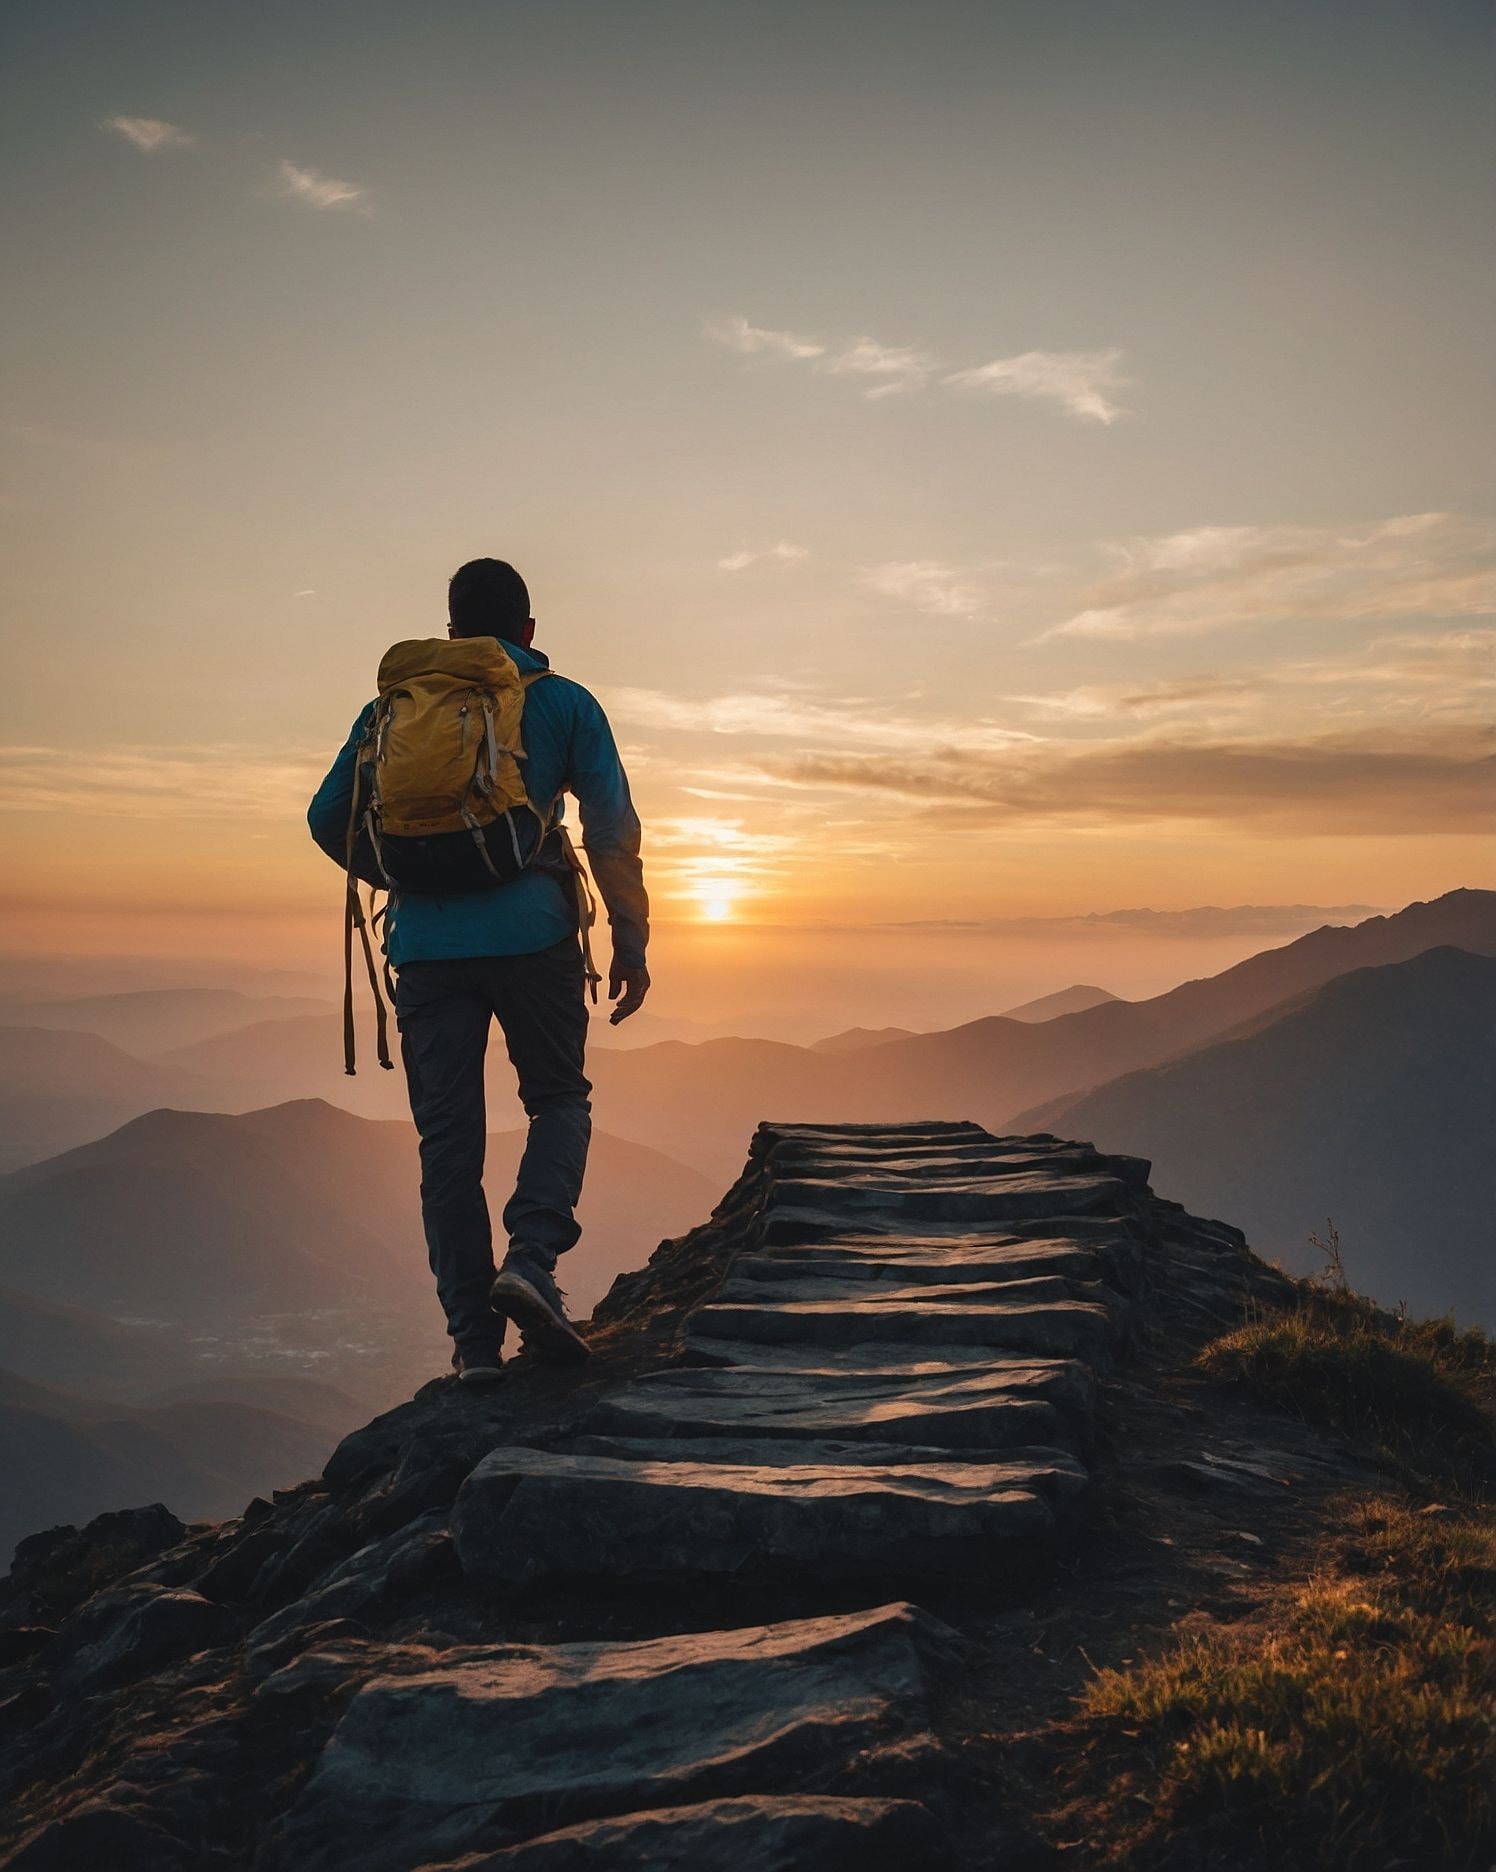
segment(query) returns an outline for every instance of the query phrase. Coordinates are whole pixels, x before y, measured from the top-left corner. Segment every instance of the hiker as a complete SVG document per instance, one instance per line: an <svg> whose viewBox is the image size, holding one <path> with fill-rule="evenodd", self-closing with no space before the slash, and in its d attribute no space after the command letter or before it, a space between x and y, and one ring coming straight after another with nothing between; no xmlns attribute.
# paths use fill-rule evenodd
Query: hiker
<svg viewBox="0 0 1496 1872"><path fill-rule="evenodd" d="M352 952L355 929L363 944L380 1019L381 1065L384 1014L356 878L390 889L382 934L413 1118L420 1138L422 1219L460 1383L496 1383L506 1320L514 1320L528 1349L555 1362L581 1363L590 1351L567 1317L554 1266L581 1234L575 1218L590 1138L590 1083L584 1075L588 988L597 1000L588 936L594 906L561 816L563 791L577 795L584 848L611 923L613 1024L637 1012L647 993L648 905L640 857L640 826L608 721L597 701L532 648L535 624L524 579L506 562L483 558L462 565L449 582L449 637L394 645L380 666L380 698L365 707L308 808L311 835L348 873L346 1066L353 1071ZM530 1125L515 1188L501 1216L508 1246L497 1274L482 1176L486 1141L484 1057L493 1018L501 1028Z"/></svg>

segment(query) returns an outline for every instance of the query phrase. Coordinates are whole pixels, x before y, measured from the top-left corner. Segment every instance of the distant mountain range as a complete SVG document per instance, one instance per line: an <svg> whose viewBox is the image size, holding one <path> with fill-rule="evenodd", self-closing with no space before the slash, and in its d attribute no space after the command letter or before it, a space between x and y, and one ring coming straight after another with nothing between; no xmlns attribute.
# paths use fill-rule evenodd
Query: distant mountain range
<svg viewBox="0 0 1496 1872"><path fill-rule="evenodd" d="M328 1001L309 997L251 995L228 988L181 987L137 990L108 994L38 1000L9 996L0 998L0 1024L93 1034L137 1055L153 1056L261 1021L336 1011Z"/></svg>
<svg viewBox="0 0 1496 1872"><path fill-rule="evenodd" d="M1043 1129L1152 1159L1156 1186L1196 1213L1219 1216L1242 1228L1256 1251L1298 1273L1316 1272L1324 1259L1306 1241L1334 1219L1351 1283L1388 1306L1405 1299L1416 1317L1454 1312L1461 1324L1496 1325L1496 959L1442 946L1407 961L1354 970L1228 1032L1217 1041L1165 1066L1127 1074L1077 1099L1057 1100L1019 1115L1016 1129Z"/></svg>
<svg viewBox="0 0 1496 1872"><path fill-rule="evenodd" d="M115 1318L173 1322L196 1329L238 1319L431 1298L419 1212L419 1172L415 1135L410 1123L370 1122L312 1099L236 1116L163 1110L137 1118L103 1139L0 1177L0 1283L37 1299ZM622 1269L639 1265L660 1239L692 1225L708 1212L717 1192L700 1174L658 1152L601 1134L595 1137L581 1216L585 1235L562 1274L584 1314ZM506 1131L489 1137L489 1179L496 1212L518 1160L523 1135Z"/></svg>
<svg viewBox="0 0 1496 1872"><path fill-rule="evenodd" d="M0 1554L6 1554L23 1535L63 1521L78 1524L104 1510L163 1499L185 1519L215 1519L240 1511L250 1495L291 1484L321 1468L341 1432L328 1424L310 1424L284 1412L187 1391L169 1403L137 1408L91 1400L0 1372L0 1445L5 1451L6 1487L0 1499ZM353 1405L344 1430L361 1420L362 1411Z"/></svg>

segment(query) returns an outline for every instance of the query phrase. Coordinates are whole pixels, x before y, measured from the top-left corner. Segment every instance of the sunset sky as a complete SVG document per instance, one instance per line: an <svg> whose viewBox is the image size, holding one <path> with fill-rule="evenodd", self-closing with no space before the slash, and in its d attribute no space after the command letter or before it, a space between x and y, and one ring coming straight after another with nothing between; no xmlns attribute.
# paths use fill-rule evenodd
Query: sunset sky
<svg viewBox="0 0 1496 1872"><path fill-rule="evenodd" d="M645 822L663 1015L796 1005L868 1020L953 1021L1081 977L1144 993L1353 907L1387 907L1492 878L1493 525L1488 10L1472 3L769 3L79 4L8 9L2 36L8 364L0 428L6 651L0 786L13 950L211 951L307 969L337 965L338 877L308 842L301 813L393 639L443 631L445 577L471 555L509 557L529 579L545 651L609 707ZM1087 914L1265 905L1225 921L1074 923Z"/></svg>

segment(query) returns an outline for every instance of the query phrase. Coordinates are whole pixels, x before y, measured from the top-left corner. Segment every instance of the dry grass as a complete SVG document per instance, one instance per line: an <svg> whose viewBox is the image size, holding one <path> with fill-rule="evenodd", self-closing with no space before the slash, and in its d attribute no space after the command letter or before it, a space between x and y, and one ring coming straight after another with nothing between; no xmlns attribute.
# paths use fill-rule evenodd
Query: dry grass
<svg viewBox="0 0 1496 1872"><path fill-rule="evenodd" d="M1311 1578L1280 1590L1255 1622L1177 1638L1162 1655L1096 1675L1081 1699L1084 1798L1070 1810L1092 1841L1107 1841L1098 1864L1139 1868L1323 1868L1325 1872L1378 1872L1401 1866L1484 1872L1496 1857L1496 1521L1489 1506L1496 1454L1490 1405L1496 1389L1496 1352L1485 1335L1381 1313L1344 1287L1303 1286L1295 1310L1260 1319L1205 1348L1199 1366L1311 1421L1333 1425L1392 1461L1399 1486L1384 1499L1350 1501Z"/></svg>
<svg viewBox="0 0 1496 1872"><path fill-rule="evenodd" d="M1469 1511L1436 1519L1385 1501L1362 1508L1359 1527L1321 1575L1283 1601L1259 1627L1185 1639L1157 1660L1098 1674L1083 1697L1084 1715L1142 1745L1143 1762L1109 1790L1150 1811L1117 1842L1116 1863L1135 1865L1299 1865L1369 1871L1394 1866L1485 1867L1496 1844L1496 1758L1491 1717L1496 1678L1490 1611L1496 1604L1496 1527Z"/></svg>
<svg viewBox="0 0 1496 1872"><path fill-rule="evenodd" d="M1242 1383L1263 1398L1312 1422L1328 1424L1364 1441L1416 1474L1483 1493L1496 1478L1496 1435L1490 1406L1496 1397L1496 1345L1478 1329L1460 1332L1447 1320L1417 1322L1384 1313L1349 1291L1328 1292L1305 1283L1294 1310L1262 1317L1206 1346L1197 1363L1208 1374Z"/></svg>

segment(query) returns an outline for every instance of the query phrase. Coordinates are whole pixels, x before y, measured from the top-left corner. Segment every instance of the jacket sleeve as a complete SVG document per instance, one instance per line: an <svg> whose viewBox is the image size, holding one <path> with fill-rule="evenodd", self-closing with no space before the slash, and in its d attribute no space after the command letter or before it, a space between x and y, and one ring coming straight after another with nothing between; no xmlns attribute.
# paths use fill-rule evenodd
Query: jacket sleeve
<svg viewBox="0 0 1496 1872"><path fill-rule="evenodd" d="M361 712L344 744L311 801L307 815L310 832L317 845L342 868L346 862L347 825L355 780L357 751L363 739L375 704L371 701Z"/></svg>
<svg viewBox="0 0 1496 1872"><path fill-rule="evenodd" d="M608 720L596 699L580 690L580 706L573 732L567 784L578 800L583 846L590 869L609 916L615 969L642 966L648 941L648 899L643 880L640 823L631 799L628 782Z"/></svg>

